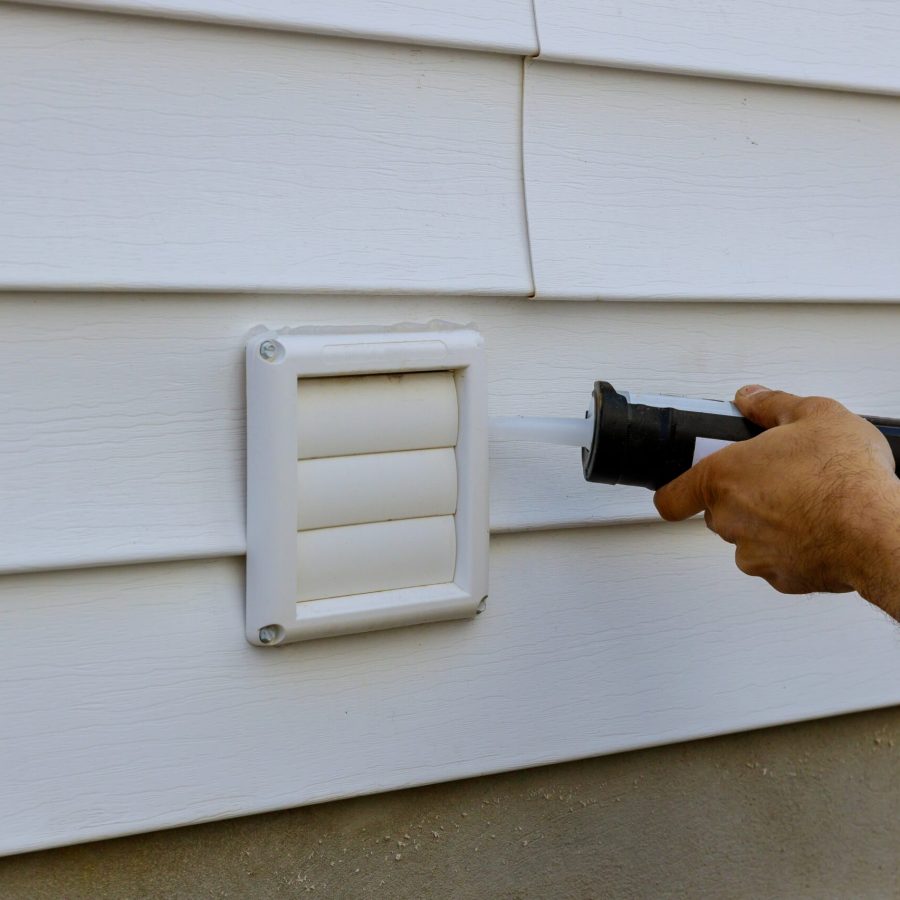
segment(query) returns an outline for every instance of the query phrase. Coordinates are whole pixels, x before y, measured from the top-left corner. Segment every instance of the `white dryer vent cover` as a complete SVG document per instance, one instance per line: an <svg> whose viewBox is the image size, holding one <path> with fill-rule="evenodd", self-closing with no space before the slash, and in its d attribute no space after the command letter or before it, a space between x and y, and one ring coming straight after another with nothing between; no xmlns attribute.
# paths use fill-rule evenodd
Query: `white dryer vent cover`
<svg viewBox="0 0 900 900"><path fill-rule="evenodd" d="M395 330L257 334L247 347L247 545L246 629L249 642L266 647L286 642L474 616L486 598L488 553L487 414L482 338L471 329L446 326L441 330L404 328Z"/></svg>

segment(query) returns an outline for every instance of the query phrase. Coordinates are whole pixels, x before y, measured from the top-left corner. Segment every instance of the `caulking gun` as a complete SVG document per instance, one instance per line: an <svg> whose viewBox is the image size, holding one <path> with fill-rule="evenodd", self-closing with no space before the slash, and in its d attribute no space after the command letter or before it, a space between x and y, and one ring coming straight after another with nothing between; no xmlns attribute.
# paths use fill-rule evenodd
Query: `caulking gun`
<svg viewBox="0 0 900 900"><path fill-rule="evenodd" d="M490 438L501 441L534 441L582 447L582 462L585 480L592 482L641 486L655 490L677 477L705 457L730 443L752 438L764 429L744 418L732 402L663 395L617 392L609 382L597 381L594 386L591 404L584 418L510 416L490 418ZM888 439L897 466L900 467L900 420L866 416Z"/></svg>

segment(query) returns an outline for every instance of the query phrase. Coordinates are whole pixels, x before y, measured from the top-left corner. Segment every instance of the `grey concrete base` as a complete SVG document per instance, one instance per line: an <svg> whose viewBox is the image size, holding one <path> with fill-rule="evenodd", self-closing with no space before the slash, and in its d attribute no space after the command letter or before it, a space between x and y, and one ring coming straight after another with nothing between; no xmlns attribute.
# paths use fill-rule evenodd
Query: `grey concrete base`
<svg viewBox="0 0 900 900"><path fill-rule="evenodd" d="M647 898L670 897L758 898L900 898L900 708L897 708L496 776L21 856L0 861L0 895L4 900L245 897L412 898L516 898Z"/></svg>

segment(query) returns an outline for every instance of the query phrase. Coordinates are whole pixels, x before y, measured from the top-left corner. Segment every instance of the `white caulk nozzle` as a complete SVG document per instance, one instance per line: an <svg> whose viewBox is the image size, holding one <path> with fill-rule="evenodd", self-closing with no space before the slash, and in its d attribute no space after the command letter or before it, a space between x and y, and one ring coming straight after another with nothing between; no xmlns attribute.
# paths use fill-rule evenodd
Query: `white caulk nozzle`
<svg viewBox="0 0 900 900"><path fill-rule="evenodd" d="M585 448L590 448L593 438L593 420L588 418L539 417L519 416L496 416L489 419L489 438L495 441L528 441L557 444Z"/></svg>

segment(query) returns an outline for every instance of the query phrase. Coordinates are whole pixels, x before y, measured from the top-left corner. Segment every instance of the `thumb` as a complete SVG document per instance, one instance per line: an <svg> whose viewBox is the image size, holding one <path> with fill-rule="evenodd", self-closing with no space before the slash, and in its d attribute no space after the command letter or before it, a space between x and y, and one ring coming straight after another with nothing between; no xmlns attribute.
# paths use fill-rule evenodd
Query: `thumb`
<svg viewBox="0 0 900 900"><path fill-rule="evenodd" d="M799 406L803 398L786 392L772 390L760 385L746 385L738 390L735 396L735 404L744 416L765 429L794 422L801 415Z"/></svg>

